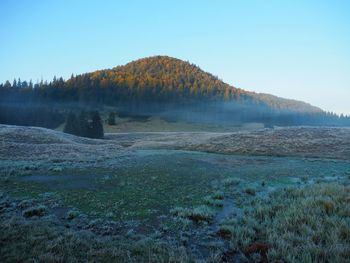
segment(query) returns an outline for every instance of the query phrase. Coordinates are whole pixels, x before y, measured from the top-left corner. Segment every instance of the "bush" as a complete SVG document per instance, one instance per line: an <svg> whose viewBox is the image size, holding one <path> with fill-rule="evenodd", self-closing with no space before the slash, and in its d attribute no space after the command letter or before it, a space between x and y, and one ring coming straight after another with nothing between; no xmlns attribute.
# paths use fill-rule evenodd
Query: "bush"
<svg viewBox="0 0 350 263"><path fill-rule="evenodd" d="M29 217L38 216L40 217L46 214L47 213L47 209L46 206L40 205L39 206L31 207L23 211L23 216L29 218Z"/></svg>
<svg viewBox="0 0 350 263"><path fill-rule="evenodd" d="M225 225L221 225L223 226L220 226L217 232L217 234L221 237L225 239L228 239L232 237L232 233L234 233L235 229L233 226Z"/></svg>
<svg viewBox="0 0 350 263"><path fill-rule="evenodd" d="M71 220L79 216L79 212L77 210L73 209L67 212L67 219L70 220Z"/></svg>
<svg viewBox="0 0 350 263"><path fill-rule="evenodd" d="M246 193L250 195L255 196L256 192L255 189L251 188L247 188L245 189L245 193Z"/></svg>

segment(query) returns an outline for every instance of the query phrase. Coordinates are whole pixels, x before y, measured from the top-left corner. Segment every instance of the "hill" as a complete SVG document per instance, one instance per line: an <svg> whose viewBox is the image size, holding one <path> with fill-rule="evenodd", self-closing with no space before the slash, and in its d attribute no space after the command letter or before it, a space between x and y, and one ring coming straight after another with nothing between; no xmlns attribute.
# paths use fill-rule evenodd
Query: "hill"
<svg viewBox="0 0 350 263"><path fill-rule="evenodd" d="M350 118L324 112L321 109L300 101L286 99L267 94L261 94L241 89L225 83L213 75L202 70L196 65L174 58L166 56L154 56L133 61L123 66L72 76L66 82L61 78L55 78L50 82L41 82L34 85L30 82L15 80L12 85L9 81L0 85L0 123L34 125L49 127L54 126L62 119L57 113L54 121L47 117L42 121L37 113L41 111L37 105L44 106L50 109L54 106L63 114L78 108L102 109L106 106L112 107L120 115L145 116L156 116L172 121L179 121L241 125L242 123L255 122L262 123L268 126L275 125L287 126L292 125L350 125ZM42 125L43 121L47 122L48 118L51 125ZM27 108L36 105L35 109L27 110ZM27 123L32 118L33 122ZM28 117L29 112L33 113ZM25 122L20 120L25 118Z"/></svg>
<svg viewBox="0 0 350 263"><path fill-rule="evenodd" d="M133 61L123 66L119 66L112 69L95 71L91 73L80 75L67 81L69 85L79 86L79 81L91 83L92 86L96 85L102 88L107 89L111 87L119 87L132 96L146 99L177 100L205 99L244 102L249 101L258 104L263 104L276 110L302 112L322 112L321 109L300 101L285 99L266 94L260 94L243 90L227 84L208 72L205 72L195 65L178 59L166 56L153 56Z"/></svg>

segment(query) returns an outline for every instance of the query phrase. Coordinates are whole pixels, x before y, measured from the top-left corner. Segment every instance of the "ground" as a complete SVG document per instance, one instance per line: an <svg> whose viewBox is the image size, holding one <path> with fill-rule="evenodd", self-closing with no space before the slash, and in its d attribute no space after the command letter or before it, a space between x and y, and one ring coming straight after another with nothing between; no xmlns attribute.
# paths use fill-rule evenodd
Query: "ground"
<svg viewBox="0 0 350 263"><path fill-rule="evenodd" d="M271 262L348 262L350 253L350 129L343 128L303 127L249 130L236 129L230 130L174 132L149 132L107 133L104 140L86 139L42 128L0 125L0 228L0 262L84 262L88 261L107 262Z"/></svg>

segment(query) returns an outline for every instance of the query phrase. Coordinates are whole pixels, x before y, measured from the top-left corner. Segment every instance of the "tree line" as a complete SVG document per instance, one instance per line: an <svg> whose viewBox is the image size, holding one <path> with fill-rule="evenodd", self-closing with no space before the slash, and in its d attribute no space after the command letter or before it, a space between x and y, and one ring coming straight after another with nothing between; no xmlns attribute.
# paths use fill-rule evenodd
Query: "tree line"
<svg viewBox="0 0 350 263"><path fill-rule="evenodd" d="M46 106L34 105L30 105L8 104L0 104L0 123L5 124L13 125L30 126L36 126L54 129L64 122L66 116L60 111Z"/></svg>
<svg viewBox="0 0 350 263"><path fill-rule="evenodd" d="M327 125L350 126L350 117L322 111L307 104L297 101L281 99L273 96L254 93L235 88L223 82L216 77L187 62L167 57L153 57L135 61L122 66L107 70L101 70L76 76L72 75L68 80L54 77L51 82L41 81L34 84L30 81L15 80L11 83L7 81L0 85L0 103L14 104L19 105L26 104L55 105L59 109L63 105L72 104L81 107L97 108L104 105L108 105L119 108L126 112L142 115L146 112L151 115L163 112L175 111L179 109L187 110L189 115L193 112L202 112L201 118L210 117L212 120L225 117L225 121L230 122L261 122L267 125Z"/></svg>

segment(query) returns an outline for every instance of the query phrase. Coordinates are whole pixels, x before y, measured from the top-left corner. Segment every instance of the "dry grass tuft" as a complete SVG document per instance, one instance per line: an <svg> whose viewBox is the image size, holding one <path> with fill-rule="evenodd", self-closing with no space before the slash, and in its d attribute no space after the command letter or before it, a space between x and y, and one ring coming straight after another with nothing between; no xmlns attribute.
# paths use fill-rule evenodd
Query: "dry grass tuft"
<svg viewBox="0 0 350 263"><path fill-rule="evenodd" d="M222 229L230 230L232 247L239 247L243 250L248 247L257 242L267 243L271 245L267 255L270 261L277 260L284 260L288 262L346 262L350 257L350 209L348 201L350 190L350 186L345 186L336 183L332 184L319 184L310 186L303 188L289 188L284 191L276 192L266 199L258 198L244 208L244 215L238 220L231 220L223 223Z"/></svg>
<svg viewBox="0 0 350 263"><path fill-rule="evenodd" d="M203 205L199 206L192 209L177 207L171 210L171 213L175 216L182 218L187 218L197 223L204 222L212 222L213 219L215 215L215 213L210 207Z"/></svg>

